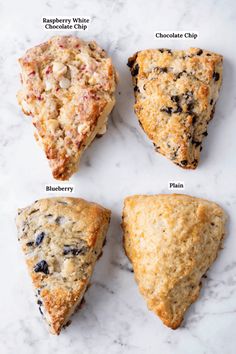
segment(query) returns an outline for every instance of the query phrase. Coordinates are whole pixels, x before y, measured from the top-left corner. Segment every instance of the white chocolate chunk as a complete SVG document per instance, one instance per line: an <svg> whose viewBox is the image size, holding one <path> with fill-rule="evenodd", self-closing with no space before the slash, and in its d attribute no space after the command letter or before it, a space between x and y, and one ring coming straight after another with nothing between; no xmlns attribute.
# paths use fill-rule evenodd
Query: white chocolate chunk
<svg viewBox="0 0 236 354"><path fill-rule="evenodd" d="M63 263L62 269L61 273L63 277L72 276L76 269L75 268L75 264L76 266L75 261L74 263L72 259L65 259L65 261Z"/></svg>
<svg viewBox="0 0 236 354"><path fill-rule="evenodd" d="M45 89L46 91L50 91L52 89L52 85L50 81L46 80L45 83Z"/></svg>
<svg viewBox="0 0 236 354"><path fill-rule="evenodd" d="M65 65L62 63L58 62L54 62L53 65L53 74L57 77L64 75L67 71L67 69L66 65Z"/></svg>
<svg viewBox="0 0 236 354"><path fill-rule="evenodd" d="M59 81L59 84L61 88L65 89L69 88L71 84L70 80L64 77Z"/></svg>

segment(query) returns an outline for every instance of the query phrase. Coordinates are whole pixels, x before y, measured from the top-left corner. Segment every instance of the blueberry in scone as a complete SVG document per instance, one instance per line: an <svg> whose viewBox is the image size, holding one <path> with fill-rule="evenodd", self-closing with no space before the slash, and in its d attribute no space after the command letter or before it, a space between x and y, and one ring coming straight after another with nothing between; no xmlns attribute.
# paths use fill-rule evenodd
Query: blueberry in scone
<svg viewBox="0 0 236 354"><path fill-rule="evenodd" d="M101 255L111 215L110 211L97 204L85 201L84 199L60 197L61 198L42 199L23 209L20 209L16 220L18 232L18 238L25 256L27 265L35 290L40 312L48 324L51 332L54 334L59 334L62 327L68 323L70 317L79 306L81 304L96 262Z"/></svg>
<svg viewBox="0 0 236 354"><path fill-rule="evenodd" d="M28 50L23 57L19 59L22 72L21 74L22 88L17 94L18 101L24 113L32 117L32 122L35 127L35 137L43 148L48 159L54 178L60 180L68 180L77 169L81 155L97 135L105 134L108 117L115 103L115 92L117 76L111 60L104 51L94 41L86 42L76 37L70 36L56 36L46 42Z"/></svg>
<svg viewBox="0 0 236 354"><path fill-rule="evenodd" d="M199 297L202 278L216 258L224 237L226 216L222 208L213 202L190 196L173 194L171 195L138 195L127 197L124 203L123 215L124 249L133 266L135 278L138 284L141 293L147 302L148 308L158 315L165 325L173 329L179 328L188 307Z"/></svg>
<svg viewBox="0 0 236 354"><path fill-rule="evenodd" d="M191 47L188 51L163 49L145 50L135 53L128 61L132 77L134 88L135 102L134 109L140 123L144 131L154 144L157 151L181 167L187 169L195 169L199 161L203 137L207 135L207 127L209 122L213 117L215 105L218 97L222 81L222 75L223 57L215 53L209 51Z"/></svg>

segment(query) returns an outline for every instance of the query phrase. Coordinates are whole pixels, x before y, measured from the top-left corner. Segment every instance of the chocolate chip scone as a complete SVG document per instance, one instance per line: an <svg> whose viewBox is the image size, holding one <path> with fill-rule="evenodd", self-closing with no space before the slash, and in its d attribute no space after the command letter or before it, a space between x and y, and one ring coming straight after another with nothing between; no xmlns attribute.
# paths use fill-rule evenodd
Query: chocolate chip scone
<svg viewBox="0 0 236 354"><path fill-rule="evenodd" d="M143 129L147 135L152 141L155 147L156 151L165 156L176 164L186 169L195 169L198 164L202 147L202 140L207 134L207 125L213 116L215 104L217 100L222 80L222 69L223 57L210 51L194 48L187 50L171 50L167 49L145 50L138 52L128 60L134 86L135 100L134 110Z"/></svg>
<svg viewBox="0 0 236 354"><path fill-rule="evenodd" d="M19 59L22 71L22 88L18 93L18 101L24 113L33 117L32 121L36 129L35 136L44 150L49 162L54 178L60 180L68 180L77 169L81 155L97 135L105 133L108 116L115 103L115 91L117 76L111 60L104 51L94 42L85 42L78 38L70 36L56 36L46 42L28 50L24 56Z"/></svg>
<svg viewBox="0 0 236 354"><path fill-rule="evenodd" d="M133 266L135 277L141 292L147 302L148 308L156 313L167 326L175 329L180 326L186 311L191 304L198 298L201 286L201 279L216 258L224 237L226 217L222 208L213 202L185 195L138 195L129 197L125 199L123 214L124 245L125 251Z"/></svg>
<svg viewBox="0 0 236 354"><path fill-rule="evenodd" d="M63 325L67 324L70 317L80 304L87 288L96 262L98 258L101 254L110 219L110 211L97 204L86 201L82 199L61 197L59 198L43 199L35 202L30 206L23 209L19 209L17 219L18 238L25 256L28 268L35 290L40 312L45 319L49 326L50 330L53 334L59 334Z"/></svg>

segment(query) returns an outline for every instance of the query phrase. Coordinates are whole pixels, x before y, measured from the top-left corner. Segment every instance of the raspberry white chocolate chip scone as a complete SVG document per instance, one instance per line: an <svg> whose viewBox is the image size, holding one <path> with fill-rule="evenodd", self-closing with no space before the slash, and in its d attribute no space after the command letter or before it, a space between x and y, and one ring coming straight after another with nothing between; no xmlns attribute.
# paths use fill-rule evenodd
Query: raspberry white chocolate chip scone
<svg viewBox="0 0 236 354"><path fill-rule="evenodd" d="M129 197L125 199L123 214L124 245L125 251L133 266L134 272L140 291L146 300L149 309L155 312L168 327L175 329L179 327L188 308L199 296L201 284L201 279L216 258L222 243L225 231L225 222L226 218L223 210L215 203L205 200L185 195L138 195Z"/></svg>
<svg viewBox="0 0 236 354"><path fill-rule="evenodd" d="M96 262L101 254L111 215L110 211L97 204L86 201L82 199L61 197L59 198L43 199L35 202L30 206L19 210L16 222L18 231L18 238L26 258L27 266L35 288L37 300L40 312L48 323L50 330L53 334L59 334L63 325L67 324L70 317L80 304L87 288Z"/></svg>
<svg viewBox="0 0 236 354"><path fill-rule="evenodd" d="M22 71L22 89L17 93L18 101L24 113L32 116L32 121L36 129L35 136L44 150L50 164L54 178L61 180L68 180L77 169L81 155L98 133L104 133L108 117L115 103L115 92L117 76L111 60L101 48L94 42L85 42L76 37L68 36L56 36L44 43L28 50L24 56L19 59Z"/></svg>
<svg viewBox="0 0 236 354"><path fill-rule="evenodd" d="M138 52L127 61L130 68L134 86L135 102L134 109L141 126L147 135L152 141L157 151L168 158L176 164L186 169L195 169L198 165L203 137L207 135L207 125L212 118L214 113L214 108L219 94L219 90L222 82L222 67L223 57L210 51L194 48L187 50L171 50L167 49L145 50Z"/></svg>

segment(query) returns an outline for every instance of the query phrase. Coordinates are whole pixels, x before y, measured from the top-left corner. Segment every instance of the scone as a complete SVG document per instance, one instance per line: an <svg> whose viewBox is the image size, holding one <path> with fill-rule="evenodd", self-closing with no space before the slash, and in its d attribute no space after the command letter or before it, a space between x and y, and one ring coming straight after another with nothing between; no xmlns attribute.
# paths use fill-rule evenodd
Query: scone
<svg viewBox="0 0 236 354"><path fill-rule="evenodd" d="M225 231L225 222L226 218L223 210L216 204L206 200L184 195L171 194L173 195L138 195L129 197L125 199L123 214L124 246L125 251L133 266L135 277L141 293L147 302L148 308L158 315L165 325L174 329L179 327L189 306L198 298L201 286L201 279L216 258L222 243Z"/></svg>
<svg viewBox="0 0 236 354"><path fill-rule="evenodd" d="M17 219L18 238L25 256L27 265L35 290L40 312L48 324L51 332L54 334L59 334L62 327L68 323L70 317L80 304L87 288L96 262L101 253L109 223L110 217L110 211L97 204L86 201L82 199L61 197L59 198L43 199L35 202L30 206L23 209L19 209Z"/></svg>
<svg viewBox="0 0 236 354"><path fill-rule="evenodd" d="M68 180L77 169L81 155L97 135L105 133L108 116L115 103L116 73L111 60L104 51L94 42L85 42L75 36L57 36L29 50L19 60L22 72L22 89L17 93L18 101L24 113L31 116L33 124L36 128L35 136L44 150L49 162L54 178L60 180Z"/></svg>
<svg viewBox="0 0 236 354"><path fill-rule="evenodd" d="M145 50L138 52L127 61L130 68L134 86L135 102L134 110L144 131L154 144L156 151L165 156L176 164L186 169L195 169L198 164L204 136L207 136L207 127L209 122L213 117L215 105L218 97L222 81L222 67L223 57L210 51L194 48L187 50L173 50L165 49Z"/></svg>

